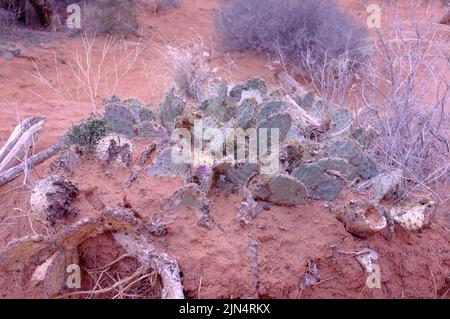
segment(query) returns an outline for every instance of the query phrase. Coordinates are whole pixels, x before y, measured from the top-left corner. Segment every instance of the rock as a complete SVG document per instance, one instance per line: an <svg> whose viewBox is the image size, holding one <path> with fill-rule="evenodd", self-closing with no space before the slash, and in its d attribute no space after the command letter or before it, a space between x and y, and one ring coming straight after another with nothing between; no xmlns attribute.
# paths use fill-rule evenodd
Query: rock
<svg viewBox="0 0 450 319"><path fill-rule="evenodd" d="M309 194L312 198L319 199L323 199L328 201L332 200L338 196L341 191L343 187L342 181L332 176L328 175L325 171L319 164L315 163L302 163L292 171L291 175L295 178L303 183L307 187Z"/></svg>
<svg viewBox="0 0 450 319"><path fill-rule="evenodd" d="M105 118L107 122L109 127L115 132L123 135L129 138L136 136L135 129L135 121L132 113L129 108L121 106L120 104L112 104L112 102L106 106L105 111Z"/></svg>
<svg viewBox="0 0 450 319"><path fill-rule="evenodd" d="M279 205L293 205L305 203L307 194L307 190L304 184L291 176L284 174L279 174L274 176L264 179L255 186L253 193L255 197Z"/></svg>
<svg viewBox="0 0 450 319"><path fill-rule="evenodd" d="M256 116L255 116L257 104L255 100L253 99L245 99L238 108L237 111L237 117L238 125L239 127L244 129L244 130L254 125L255 120Z"/></svg>
<svg viewBox="0 0 450 319"><path fill-rule="evenodd" d="M128 167L131 163L133 152L133 145L129 139L123 135L112 133L105 137L100 140L98 144L96 149L96 153L97 157L102 164L106 166L112 164L117 167Z"/></svg>
<svg viewBox="0 0 450 319"><path fill-rule="evenodd" d="M268 130L268 135L269 133L271 128L278 128L279 130L279 134L280 142L284 141L290 128L291 128L292 121L290 115L286 113L278 113L267 118L259 123L258 130L262 128L267 128Z"/></svg>
<svg viewBox="0 0 450 319"><path fill-rule="evenodd" d="M263 105L262 106L258 115L258 119L261 120L266 118L271 115L275 113L279 113L283 109L283 105L281 101L277 100L273 100L268 102Z"/></svg>
<svg viewBox="0 0 450 319"><path fill-rule="evenodd" d="M76 214L76 210L72 209L70 206L72 202L77 196L79 192L77 184L62 176L54 175L46 178L38 182L34 187L31 193L30 200L31 212L31 216L44 224L53 226L71 214Z"/></svg>
<svg viewBox="0 0 450 319"><path fill-rule="evenodd" d="M421 202L392 207L388 213L391 219L396 223L400 225L407 230L412 231L419 230L429 225L431 220L432 211L435 204L432 200L428 199L424 199L420 201Z"/></svg>
<svg viewBox="0 0 450 319"><path fill-rule="evenodd" d="M168 92L166 96L164 101L160 104L159 109L159 119L162 125L170 132L174 129L175 125L176 118L182 114L184 110L186 103L181 97L175 94L175 88L171 87Z"/></svg>
<svg viewBox="0 0 450 319"><path fill-rule="evenodd" d="M366 238L386 228L387 224L387 220L385 216L385 209L380 205L375 203L371 203L367 201L349 201L349 202L340 207L333 207L337 219L345 224L345 227L348 232L354 235L362 238Z"/></svg>

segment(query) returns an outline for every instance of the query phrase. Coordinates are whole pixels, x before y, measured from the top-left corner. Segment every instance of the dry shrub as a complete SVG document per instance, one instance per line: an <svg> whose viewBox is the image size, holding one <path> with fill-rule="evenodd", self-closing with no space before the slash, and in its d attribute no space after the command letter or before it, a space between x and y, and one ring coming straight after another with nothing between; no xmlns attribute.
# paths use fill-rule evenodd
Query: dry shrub
<svg viewBox="0 0 450 319"><path fill-rule="evenodd" d="M199 102L203 101L206 87L210 78L211 78L212 70L208 67L207 62L209 58L208 48L203 43L199 42L197 43L188 43L177 47L171 46L166 46L163 50L162 54L173 67L174 79L177 86L187 97L194 98Z"/></svg>
<svg viewBox="0 0 450 319"><path fill-rule="evenodd" d="M379 32L375 45L376 49L373 57L366 65L362 89L362 96L367 108L366 112L362 113L359 120L363 126L373 126L378 134L373 143L373 157L386 171L395 168L402 168L407 191L418 190L432 193L443 200L448 199L447 189L450 182L450 121L448 105L448 95L450 91L448 72L450 66L448 45L445 39L437 31L437 26L432 21L417 23L413 19L405 23L395 16L383 33Z"/></svg>
<svg viewBox="0 0 450 319"><path fill-rule="evenodd" d="M318 72L322 71L324 65L331 65L333 70L343 68L347 71L351 71L356 68L364 61L365 53L360 49L366 45L367 37L366 30L356 24L352 16L342 11L335 5L327 1L317 0L230 0L222 3L217 12L216 19L216 28L223 47L228 50L267 52L279 55L284 58L289 59L297 68L302 69L312 67Z"/></svg>
<svg viewBox="0 0 450 319"><path fill-rule="evenodd" d="M125 35L128 34L138 33L138 28L139 28L133 0L101 0L89 1L87 0L82 3L81 12L81 26L83 31L89 33L112 33Z"/></svg>

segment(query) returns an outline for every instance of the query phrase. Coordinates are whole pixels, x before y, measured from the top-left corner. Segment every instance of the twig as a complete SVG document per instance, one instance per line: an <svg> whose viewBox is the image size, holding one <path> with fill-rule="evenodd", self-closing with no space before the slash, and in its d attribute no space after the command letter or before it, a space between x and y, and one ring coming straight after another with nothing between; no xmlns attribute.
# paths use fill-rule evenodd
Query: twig
<svg viewBox="0 0 450 319"><path fill-rule="evenodd" d="M95 290L81 291L77 291L62 295L56 297L56 299L60 299L67 298L73 296L89 294L99 294L108 292L114 289L123 284L125 284L141 275L146 268L142 265L135 273L130 276L118 281L111 286L103 289Z"/></svg>

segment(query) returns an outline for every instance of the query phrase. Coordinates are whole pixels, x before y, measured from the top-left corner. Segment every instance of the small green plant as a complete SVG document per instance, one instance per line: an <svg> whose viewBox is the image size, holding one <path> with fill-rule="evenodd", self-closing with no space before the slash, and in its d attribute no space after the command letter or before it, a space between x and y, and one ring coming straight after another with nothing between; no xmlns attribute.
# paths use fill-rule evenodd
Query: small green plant
<svg viewBox="0 0 450 319"><path fill-rule="evenodd" d="M93 151L100 140L108 134L111 130L105 118L97 115L92 114L88 119L82 121L78 124L73 125L69 132L63 137L63 141L67 146L73 145L77 145L89 151Z"/></svg>

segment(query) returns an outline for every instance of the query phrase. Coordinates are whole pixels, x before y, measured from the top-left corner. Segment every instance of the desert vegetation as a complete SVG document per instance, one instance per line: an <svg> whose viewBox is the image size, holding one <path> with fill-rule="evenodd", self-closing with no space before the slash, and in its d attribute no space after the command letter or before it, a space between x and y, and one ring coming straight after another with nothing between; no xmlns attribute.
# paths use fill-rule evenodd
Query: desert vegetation
<svg viewBox="0 0 450 319"><path fill-rule="evenodd" d="M349 7L329 1L259 0L204 1L197 9L211 14L198 24L208 31L192 30L193 36L182 38L183 24L198 14L187 1L163 0L152 1L104 0L81 2L81 29L66 33L55 26L55 16L64 24L62 1L54 0L50 20L27 2L0 2L0 32L11 35L31 26L31 33L57 35L50 42L62 41L62 48L12 48L14 41L0 47L5 63L16 63L27 77L18 84L16 113L4 119L0 153L0 201L5 203L5 216L0 215L0 272L0 287L15 284L20 293L55 298L275 298L329 297L444 298L448 295L448 241L450 193L450 140L448 27L428 12L445 4L415 2L406 9L383 1L382 28L368 29L364 5ZM67 284L66 267L79 265L82 278L76 287ZM378 288L368 287L366 281L381 264L384 273ZM162 88L156 99L146 95L157 83ZM40 106L22 111L31 95ZM56 115L69 109L77 118ZM36 49L45 57L29 56ZM13 117L15 128L8 128Z"/></svg>

